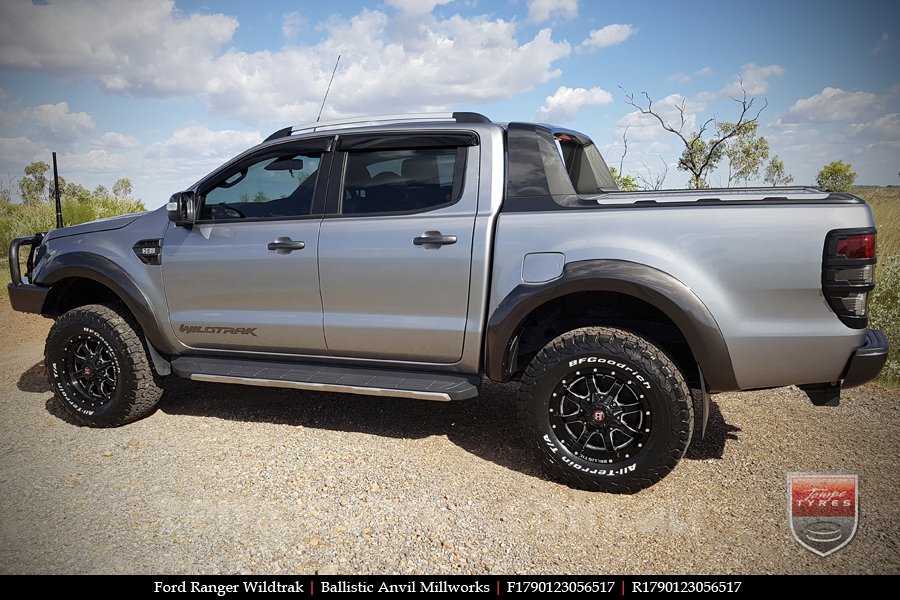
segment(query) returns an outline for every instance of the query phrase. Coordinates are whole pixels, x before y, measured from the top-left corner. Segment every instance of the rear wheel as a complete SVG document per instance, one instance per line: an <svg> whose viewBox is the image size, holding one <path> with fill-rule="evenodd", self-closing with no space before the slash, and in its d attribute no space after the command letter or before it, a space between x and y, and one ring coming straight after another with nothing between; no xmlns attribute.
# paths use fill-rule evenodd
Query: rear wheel
<svg viewBox="0 0 900 600"><path fill-rule="evenodd" d="M51 329L45 347L45 362L51 387L69 415L81 423L95 427L114 427L135 421L152 413L161 398L162 391L151 368L146 351L135 329L125 318L110 307L99 305L89 305L74 309L62 315Z"/></svg>
<svg viewBox="0 0 900 600"><path fill-rule="evenodd" d="M555 338L534 357L523 378L519 399L519 415L526 437L538 451L551 474L576 488L614 492L634 492L654 484L672 470L687 449L693 431L693 410L691 397L683 376L671 360L651 342L635 334L614 328L593 327L574 330Z"/></svg>

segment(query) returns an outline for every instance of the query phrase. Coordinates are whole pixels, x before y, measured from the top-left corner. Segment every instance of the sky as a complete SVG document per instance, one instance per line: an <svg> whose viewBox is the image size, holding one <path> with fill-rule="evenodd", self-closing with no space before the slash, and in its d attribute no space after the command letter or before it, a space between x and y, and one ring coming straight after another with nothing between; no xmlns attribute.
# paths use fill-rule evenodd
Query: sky
<svg viewBox="0 0 900 600"><path fill-rule="evenodd" d="M113 0L0 0L0 181L14 184L26 164L58 153L61 176L90 188L129 177L136 197L154 209L228 159L285 126L315 121L338 55L340 60L322 116L323 120L350 116L457 110L481 112L496 121L545 121L584 132L598 144L608 163L651 180L664 174L666 188L686 187L689 175L676 169L681 141L626 103L627 95L647 93L662 116L678 125L676 107L684 104L686 132L712 118L731 122L738 117L740 83L761 111L760 130L797 184L814 184L817 170L835 159L852 163L859 184L900 185L900 2L861 0L852 4L827 0L684 1L531 0L233 1ZM710 174L711 185L725 185L725 166Z"/></svg>

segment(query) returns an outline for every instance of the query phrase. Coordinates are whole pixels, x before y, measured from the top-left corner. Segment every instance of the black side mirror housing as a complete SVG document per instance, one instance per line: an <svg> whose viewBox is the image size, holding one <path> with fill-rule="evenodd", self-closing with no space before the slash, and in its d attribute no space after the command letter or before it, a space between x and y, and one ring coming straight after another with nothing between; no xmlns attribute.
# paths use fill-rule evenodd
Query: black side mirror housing
<svg viewBox="0 0 900 600"><path fill-rule="evenodd" d="M191 227L194 223L195 219L196 201L195 193L191 191L184 191L172 195L167 205L167 211L169 220L177 226Z"/></svg>

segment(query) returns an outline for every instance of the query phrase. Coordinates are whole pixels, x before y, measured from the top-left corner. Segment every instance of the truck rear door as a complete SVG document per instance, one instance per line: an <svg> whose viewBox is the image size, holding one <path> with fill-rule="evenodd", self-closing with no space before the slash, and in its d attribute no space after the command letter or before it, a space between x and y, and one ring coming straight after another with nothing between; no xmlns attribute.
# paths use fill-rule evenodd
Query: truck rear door
<svg viewBox="0 0 900 600"><path fill-rule="evenodd" d="M454 363L461 358L467 316L474 226L477 206L477 183L479 148L474 133L431 133L421 134L378 134L346 136L339 141L326 213L319 236L319 271L326 343L330 353L337 356L433 363Z"/></svg>

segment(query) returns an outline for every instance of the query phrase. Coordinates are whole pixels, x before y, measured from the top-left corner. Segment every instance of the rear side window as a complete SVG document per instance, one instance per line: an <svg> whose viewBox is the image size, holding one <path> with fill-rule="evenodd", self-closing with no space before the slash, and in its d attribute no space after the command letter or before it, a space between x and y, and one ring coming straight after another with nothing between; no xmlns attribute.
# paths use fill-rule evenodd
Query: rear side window
<svg viewBox="0 0 900 600"><path fill-rule="evenodd" d="M422 212L451 205L458 200L462 189L463 168L465 161L466 148L417 148L368 151L349 151L346 158L341 213L346 214L381 214Z"/></svg>
<svg viewBox="0 0 900 600"><path fill-rule="evenodd" d="M618 187L601 155L595 145L589 140L585 142L565 133L557 133L555 137L568 174L573 186L578 194L594 194L607 191L617 191Z"/></svg>

